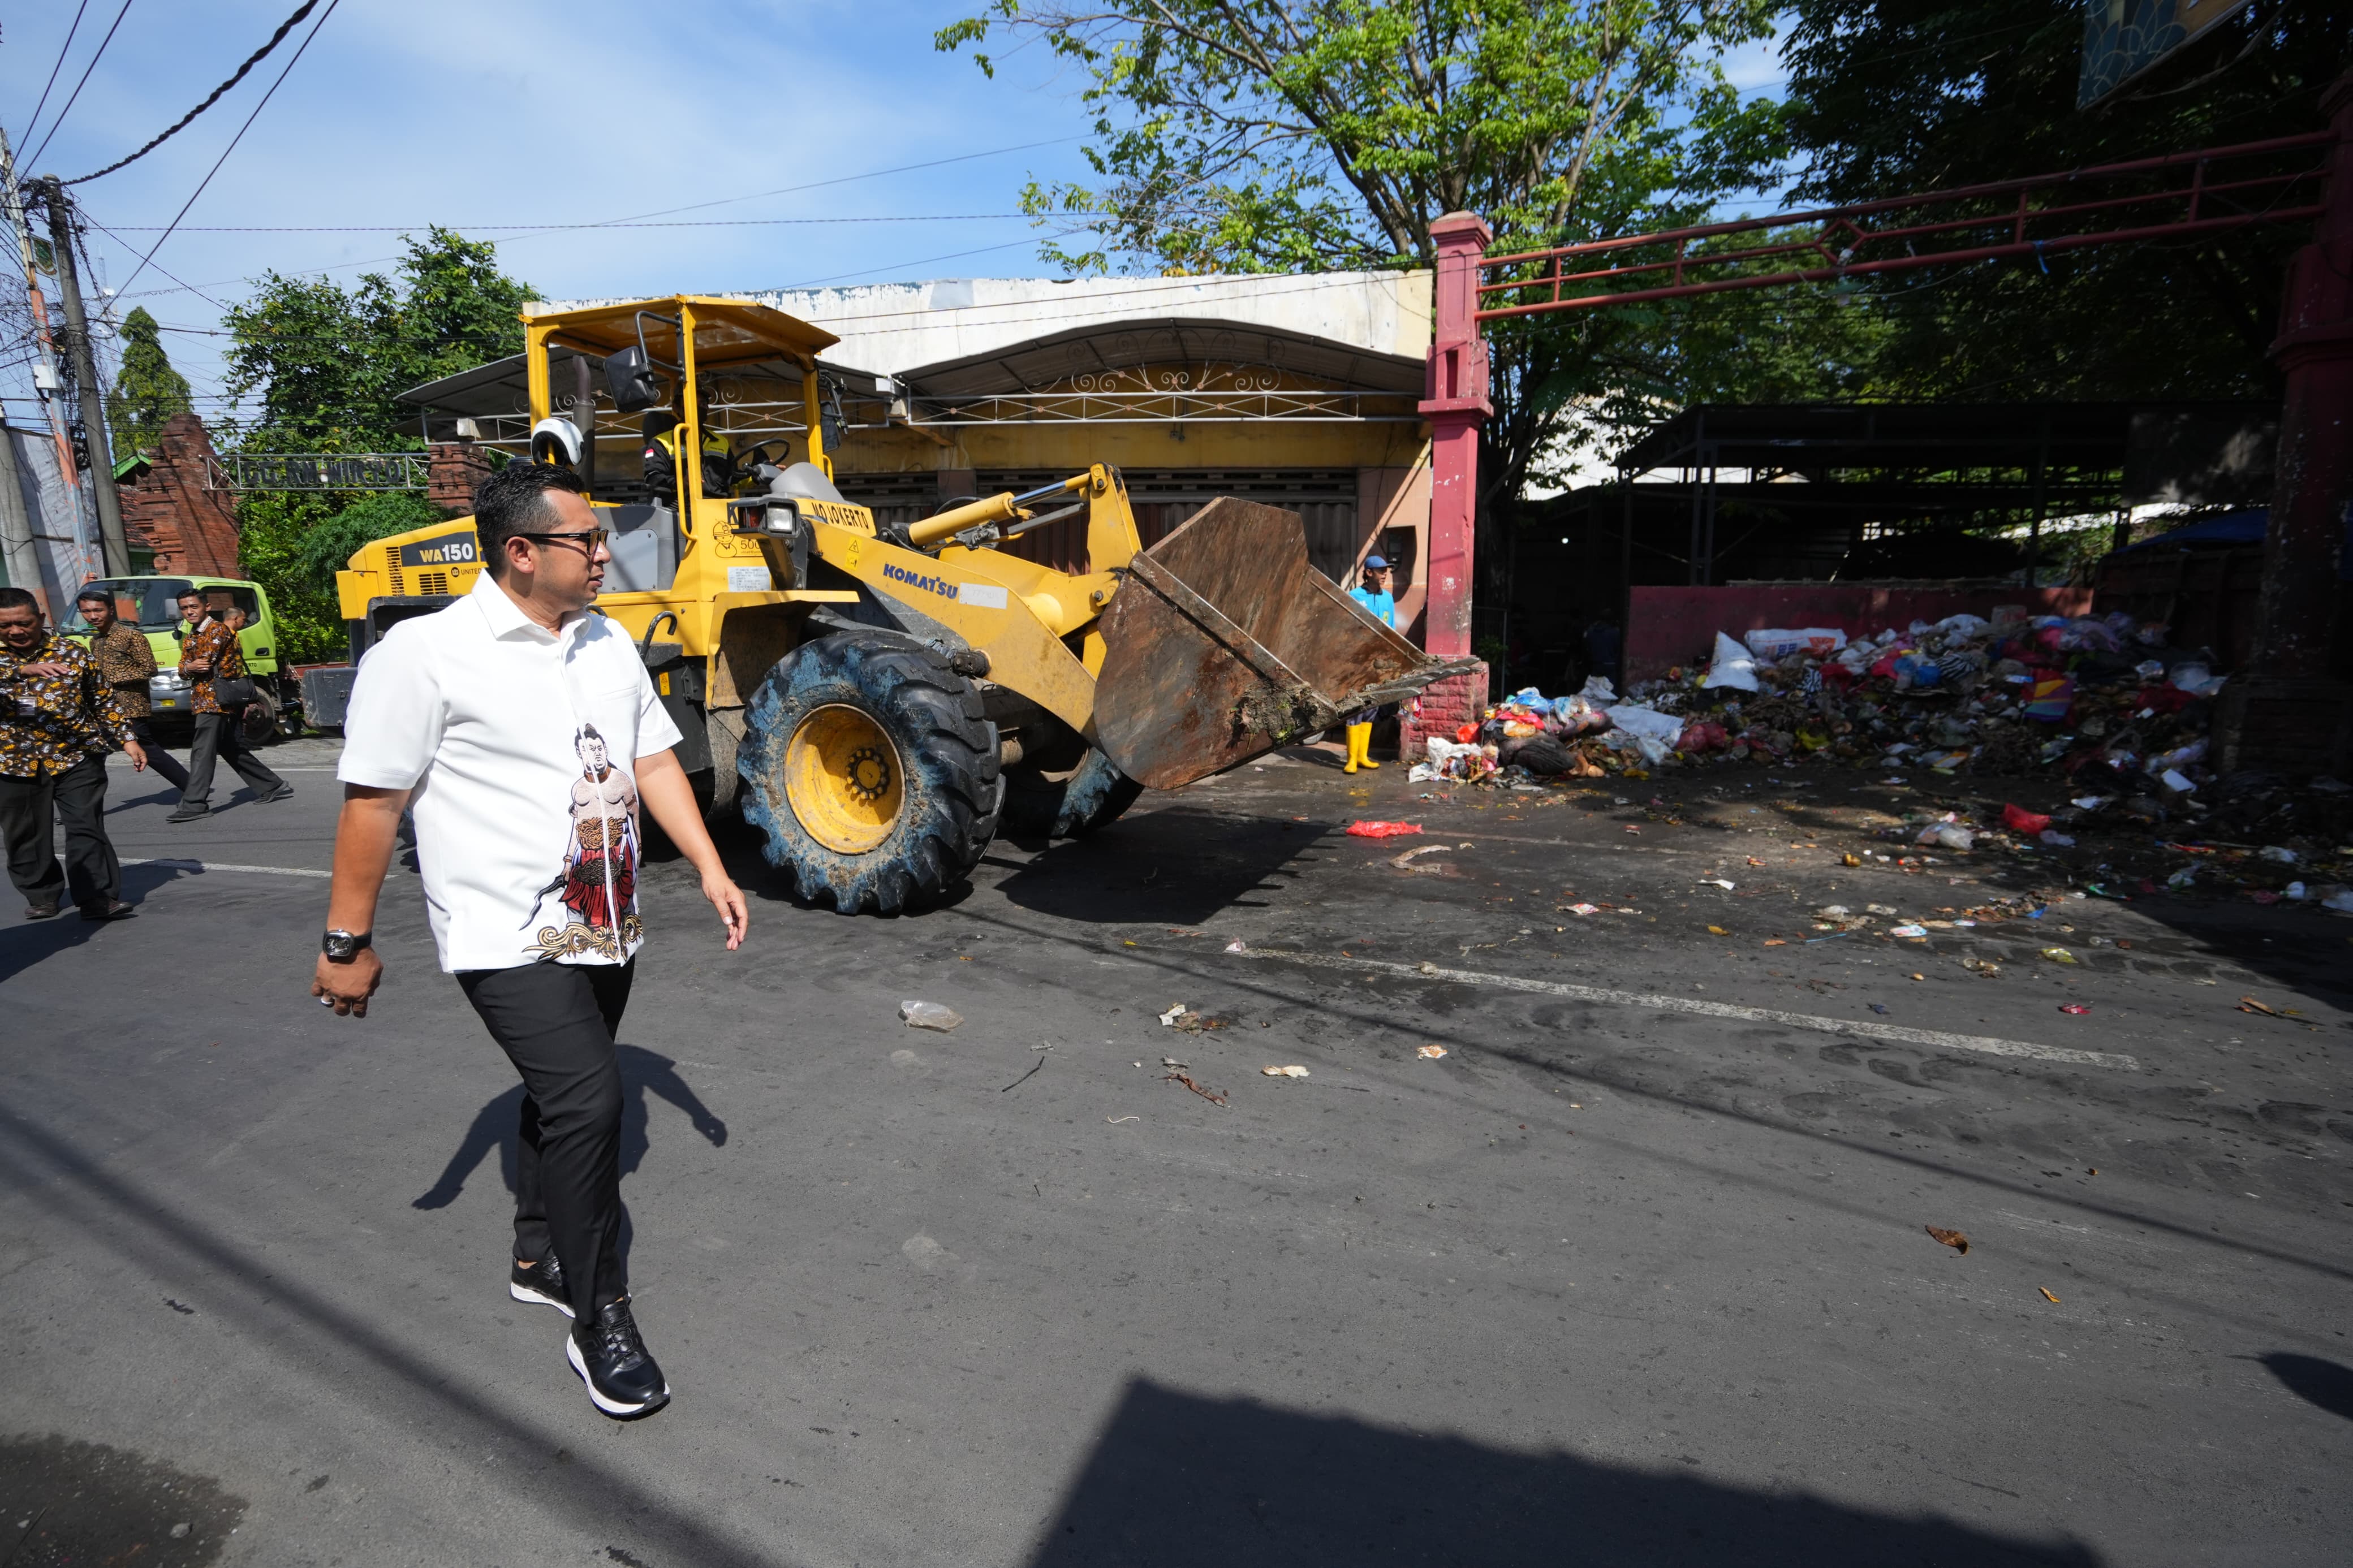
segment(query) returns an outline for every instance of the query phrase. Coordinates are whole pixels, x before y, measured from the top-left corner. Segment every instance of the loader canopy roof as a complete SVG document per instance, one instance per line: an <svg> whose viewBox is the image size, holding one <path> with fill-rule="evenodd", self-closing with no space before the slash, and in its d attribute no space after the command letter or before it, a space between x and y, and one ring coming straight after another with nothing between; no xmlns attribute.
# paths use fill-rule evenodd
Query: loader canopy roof
<svg viewBox="0 0 2353 1568"><path fill-rule="evenodd" d="M557 343L603 355L638 342L639 313L644 312L645 346L658 357L677 359L677 330L654 317L679 317L681 306L691 307L696 319L694 343L698 365L706 368L815 354L840 341L834 334L769 306L715 297L680 296L617 302L525 316L529 326L554 329Z"/></svg>

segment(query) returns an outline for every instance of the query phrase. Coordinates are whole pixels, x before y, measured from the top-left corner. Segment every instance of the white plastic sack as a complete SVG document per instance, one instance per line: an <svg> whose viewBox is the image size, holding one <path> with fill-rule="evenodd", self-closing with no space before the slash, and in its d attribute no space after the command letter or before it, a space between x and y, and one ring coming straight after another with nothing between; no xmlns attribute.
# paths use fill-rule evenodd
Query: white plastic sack
<svg viewBox="0 0 2353 1568"><path fill-rule="evenodd" d="M1604 707L1617 701L1618 697L1609 678L1595 675L1589 677L1577 694L1592 703Z"/></svg>
<svg viewBox="0 0 2353 1568"><path fill-rule="evenodd" d="M1671 746L1683 734L1683 721L1679 718L1647 707L1626 705L1609 708L1608 717L1614 727L1636 735L1649 737Z"/></svg>
<svg viewBox="0 0 2353 1568"><path fill-rule="evenodd" d="M1933 629L1948 637L1965 639L1976 639L1990 630L1990 622L1974 615L1961 613L1950 616L1938 622Z"/></svg>
<svg viewBox="0 0 2353 1568"><path fill-rule="evenodd" d="M1816 658L1828 657L1845 646L1846 637L1841 628L1810 627L1797 630L1779 628L1751 630L1744 634L1744 640L1754 656L1766 660L1777 660L1794 653L1805 653Z"/></svg>
<svg viewBox="0 0 2353 1568"><path fill-rule="evenodd" d="M1711 667L1702 684L1708 688L1727 688L1754 692L1759 689L1754 661L1746 648L1720 631L1716 636Z"/></svg>

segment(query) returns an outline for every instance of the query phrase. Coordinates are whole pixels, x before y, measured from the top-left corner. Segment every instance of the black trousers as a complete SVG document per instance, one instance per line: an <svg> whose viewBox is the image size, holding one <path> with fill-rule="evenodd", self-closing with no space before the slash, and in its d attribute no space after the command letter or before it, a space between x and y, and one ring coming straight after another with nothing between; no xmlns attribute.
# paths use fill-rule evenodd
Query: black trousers
<svg viewBox="0 0 2353 1568"><path fill-rule="evenodd" d="M618 1189L622 1094L614 1039L633 981L635 961L621 966L542 963L504 969L460 972L457 977L466 995L521 1075L526 1090L521 1106L514 1258L533 1262L553 1252L566 1276L578 1321L589 1321L597 1309L627 1295L628 1284L618 1244L621 1212Z"/></svg>
<svg viewBox="0 0 2353 1568"><path fill-rule="evenodd" d="M155 737L152 719L143 716L132 718L130 722L131 732L146 752L151 770L176 789L185 792L190 776L187 771L166 752Z"/></svg>
<svg viewBox="0 0 2353 1568"><path fill-rule="evenodd" d="M121 897L121 872L118 858L106 834L103 817L107 781L104 756L89 756L65 771L32 777L0 775L0 838L5 838L10 879L32 905L54 905L69 887L73 903L84 909L107 907ZM66 837L66 868L61 871L54 848L53 818L63 820Z"/></svg>
<svg viewBox="0 0 2353 1568"><path fill-rule="evenodd" d="M182 795L182 805L207 805L217 759L226 759L234 772L259 795L267 795L283 787L283 781L257 758L240 736L237 713L196 713L190 766Z"/></svg>

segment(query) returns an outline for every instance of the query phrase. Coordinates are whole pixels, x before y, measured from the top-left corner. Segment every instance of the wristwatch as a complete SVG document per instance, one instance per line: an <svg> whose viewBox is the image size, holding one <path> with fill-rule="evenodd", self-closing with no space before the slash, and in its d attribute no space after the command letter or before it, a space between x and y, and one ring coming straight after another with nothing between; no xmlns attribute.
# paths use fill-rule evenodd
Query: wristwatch
<svg viewBox="0 0 2353 1568"><path fill-rule="evenodd" d="M372 932L354 933L341 930L329 930L323 933L322 944L323 953L331 962L348 963L353 961L360 951L371 945Z"/></svg>

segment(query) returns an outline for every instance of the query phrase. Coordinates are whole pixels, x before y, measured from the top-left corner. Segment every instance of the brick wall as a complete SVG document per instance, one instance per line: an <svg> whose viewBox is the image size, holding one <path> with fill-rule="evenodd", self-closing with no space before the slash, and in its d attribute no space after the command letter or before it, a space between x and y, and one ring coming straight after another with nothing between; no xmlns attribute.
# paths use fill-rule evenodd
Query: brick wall
<svg viewBox="0 0 2353 1568"><path fill-rule="evenodd" d="M491 470L488 454L469 443L438 443L430 447L427 499L432 504L459 514L471 513L473 489Z"/></svg>
<svg viewBox="0 0 2353 1568"><path fill-rule="evenodd" d="M234 494L207 487L214 447L199 417L184 412L165 422L151 452L152 470L135 482L118 488L126 534L136 543L153 550L156 573L241 577L240 540Z"/></svg>
<svg viewBox="0 0 2353 1568"><path fill-rule="evenodd" d="M1477 721L1489 702L1489 674L1483 662L1476 670L1438 682L1401 706L1399 713L1399 760L1408 763L1422 758L1421 742L1428 735L1451 740L1459 724Z"/></svg>

